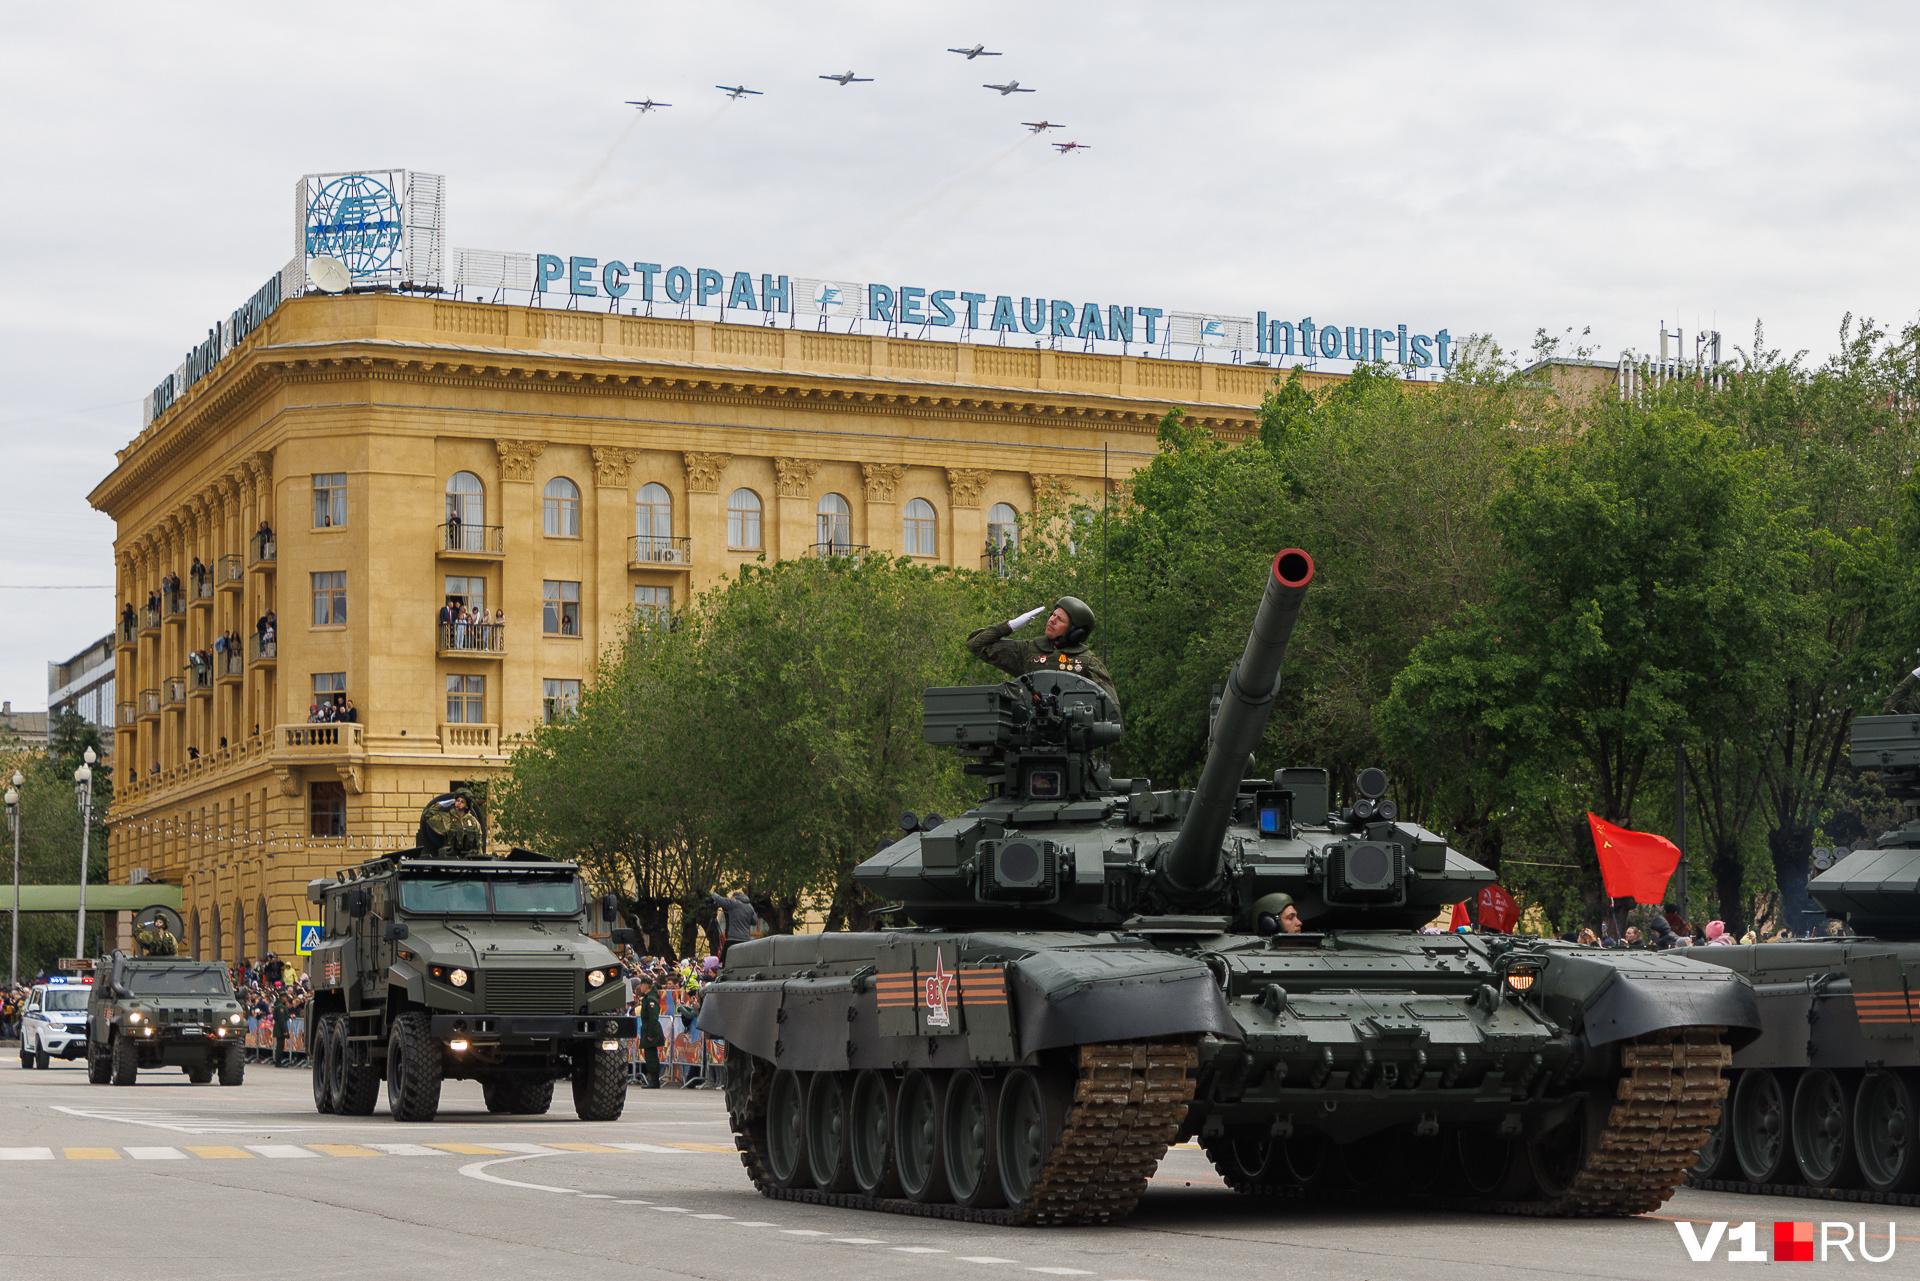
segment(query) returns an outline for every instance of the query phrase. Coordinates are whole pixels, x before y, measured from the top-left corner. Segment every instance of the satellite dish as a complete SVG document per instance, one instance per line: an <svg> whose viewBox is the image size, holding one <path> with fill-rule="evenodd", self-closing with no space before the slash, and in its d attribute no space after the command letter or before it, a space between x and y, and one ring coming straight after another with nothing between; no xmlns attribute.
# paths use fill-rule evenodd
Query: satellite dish
<svg viewBox="0 0 1920 1281"><path fill-rule="evenodd" d="M333 294L342 293L350 287L352 282L351 270L341 260L328 256L315 256L308 261L308 278L315 288L324 293Z"/></svg>

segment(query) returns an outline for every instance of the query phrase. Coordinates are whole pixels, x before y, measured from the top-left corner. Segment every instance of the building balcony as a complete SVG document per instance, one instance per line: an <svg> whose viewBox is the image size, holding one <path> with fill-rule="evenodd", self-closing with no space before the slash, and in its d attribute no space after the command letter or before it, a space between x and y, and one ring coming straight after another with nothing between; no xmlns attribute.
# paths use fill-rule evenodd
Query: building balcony
<svg viewBox="0 0 1920 1281"><path fill-rule="evenodd" d="M116 726L123 728L131 728L137 724L137 703L130 701L116 703Z"/></svg>
<svg viewBox="0 0 1920 1281"><path fill-rule="evenodd" d="M436 527L436 554L443 559L472 559L491 560L504 558L504 528L499 526L476 525L450 521Z"/></svg>
<svg viewBox="0 0 1920 1281"><path fill-rule="evenodd" d="M248 539L249 566L258 568L273 566L277 561L277 539L270 534L256 533Z"/></svg>
<svg viewBox="0 0 1920 1281"><path fill-rule="evenodd" d="M187 597L185 591L162 591L161 596L163 618L167 621L183 621L187 611Z"/></svg>
<svg viewBox="0 0 1920 1281"><path fill-rule="evenodd" d="M497 753L499 740L498 726L493 724L461 723L441 723L440 728L440 742L443 753L463 755L488 755Z"/></svg>
<svg viewBox="0 0 1920 1281"><path fill-rule="evenodd" d="M191 585L189 593L189 606L193 608L211 608L215 587L213 575L210 570L207 575Z"/></svg>
<svg viewBox="0 0 1920 1281"><path fill-rule="evenodd" d="M303 754L328 755L355 754L364 753L364 726L356 722L284 724L276 729L280 747L285 751Z"/></svg>
<svg viewBox="0 0 1920 1281"><path fill-rule="evenodd" d="M213 687L213 663L190 671L188 683L189 697L210 697Z"/></svg>
<svg viewBox="0 0 1920 1281"><path fill-rule="evenodd" d="M164 703L168 705L185 704L187 691L187 682L185 678L179 677L169 677L164 683Z"/></svg>
<svg viewBox="0 0 1920 1281"><path fill-rule="evenodd" d="M140 610L141 618L142 632L148 634L156 633L160 627L162 618L162 609L158 606L145 606Z"/></svg>
<svg viewBox="0 0 1920 1281"><path fill-rule="evenodd" d="M505 624L456 623L452 624L436 624L438 651L441 657L454 658L464 657L497 659L505 656Z"/></svg>
<svg viewBox="0 0 1920 1281"><path fill-rule="evenodd" d="M138 703L138 718L143 719L157 719L161 710L161 691L157 689L147 689L139 692L137 699Z"/></svg>
<svg viewBox="0 0 1920 1281"><path fill-rule="evenodd" d="M860 545L837 541L816 543L809 546L808 551L810 555L820 559L829 559L837 557L849 557L857 560L862 558L871 551L870 545Z"/></svg>
<svg viewBox="0 0 1920 1281"><path fill-rule="evenodd" d="M242 556L230 554L220 557L216 565L214 577L216 589L220 591L240 591L244 583L244 565Z"/></svg>
<svg viewBox="0 0 1920 1281"><path fill-rule="evenodd" d="M681 538L646 535L637 535L629 538L629 569L684 568L690 566L690 538Z"/></svg>
<svg viewBox="0 0 1920 1281"><path fill-rule="evenodd" d="M214 666L216 679L221 682L240 679L244 674L245 656L238 651L216 656Z"/></svg>
<svg viewBox="0 0 1920 1281"><path fill-rule="evenodd" d="M137 646L138 640L139 624L137 616L130 618L124 617L116 628L116 645L120 648L129 648Z"/></svg>
<svg viewBox="0 0 1920 1281"><path fill-rule="evenodd" d="M983 553L980 566L982 570L1004 577L1011 573L1016 550L1010 546L1001 548L989 548Z"/></svg>
<svg viewBox="0 0 1920 1281"><path fill-rule="evenodd" d="M265 639L257 632L247 637L247 660L249 664L277 664L277 637L273 639Z"/></svg>

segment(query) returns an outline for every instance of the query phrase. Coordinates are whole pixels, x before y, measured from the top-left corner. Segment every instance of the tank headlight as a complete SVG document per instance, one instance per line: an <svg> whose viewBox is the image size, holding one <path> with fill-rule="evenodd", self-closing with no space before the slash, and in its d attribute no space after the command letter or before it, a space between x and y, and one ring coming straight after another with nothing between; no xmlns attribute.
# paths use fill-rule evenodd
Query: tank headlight
<svg viewBox="0 0 1920 1281"><path fill-rule="evenodd" d="M467 987L471 976L464 969L456 968L448 976L448 980L454 987Z"/></svg>
<svg viewBox="0 0 1920 1281"><path fill-rule="evenodd" d="M607 975L605 971L596 969L587 973L587 982L590 987L597 988L606 983Z"/></svg>
<svg viewBox="0 0 1920 1281"><path fill-rule="evenodd" d="M1364 820L1372 818L1376 812L1376 801L1372 798L1363 797L1355 802L1352 808L1354 816L1358 819Z"/></svg>
<svg viewBox="0 0 1920 1281"><path fill-rule="evenodd" d="M1504 978L1509 989L1517 993L1524 993L1533 986L1538 975L1538 971L1531 967L1516 967L1509 970Z"/></svg>

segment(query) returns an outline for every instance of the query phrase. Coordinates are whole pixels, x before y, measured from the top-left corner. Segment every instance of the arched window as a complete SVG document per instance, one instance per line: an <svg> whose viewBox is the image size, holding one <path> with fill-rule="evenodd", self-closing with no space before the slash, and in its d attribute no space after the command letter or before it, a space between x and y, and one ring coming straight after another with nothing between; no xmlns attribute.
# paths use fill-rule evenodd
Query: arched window
<svg viewBox="0 0 1920 1281"><path fill-rule="evenodd" d="M761 521L762 505L760 497L751 489L739 488L729 496L727 514L728 543L729 549L758 550L761 546Z"/></svg>
<svg viewBox="0 0 1920 1281"><path fill-rule="evenodd" d="M222 946L222 925L220 908L216 904L210 911L211 960L220 961L225 959Z"/></svg>
<svg viewBox="0 0 1920 1281"><path fill-rule="evenodd" d="M446 489L445 521L446 525L446 548L451 551L472 551L484 549L486 517L484 489L477 475L462 470L450 477Z"/></svg>
<svg viewBox="0 0 1920 1281"><path fill-rule="evenodd" d="M1017 549L1018 533L1016 508L1006 503L996 503L989 510L987 526L987 543L990 552L1009 551Z"/></svg>
<svg viewBox="0 0 1920 1281"><path fill-rule="evenodd" d="M851 549L851 510L847 499L838 493L828 493L821 498L817 510L817 550L824 555L846 555Z"/></svg>
<svg viewBox="0 0 1920 1281"><path fill-rule="evenodd" d="M247 935L246 910L243 900L236 900L234 914L234 936L233 959L244 963L247 959L246 939Z"/></svg>
<svg viewBox="0 0 1920 1281"><path fill-rule="evenodd" d="M937 540L935 510L925 499L915 498L906 503L903 516L904 551L909 555L930 557L937 555Z"/></svg>
<svg viewBox="0 0 1920 1281"><path fill-rule="evenodd" d="M555 477L545 485L543 493L543 531L546 537L561 537L578 538L580 534L580 491L573 481L564 477Z"/></svg>
<svg viewBox="0 0 1920 1281"><path fill-rule="evenodd" d="M672 535L672 500L669 491L659 483L648 483L637 491L635 506L635 534L644 539L669 539Z"/></svg>

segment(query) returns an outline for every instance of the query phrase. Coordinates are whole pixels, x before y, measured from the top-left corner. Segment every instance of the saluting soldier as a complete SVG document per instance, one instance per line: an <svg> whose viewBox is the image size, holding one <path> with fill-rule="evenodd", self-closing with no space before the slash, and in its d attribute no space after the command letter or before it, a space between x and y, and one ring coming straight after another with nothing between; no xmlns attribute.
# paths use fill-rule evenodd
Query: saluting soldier
<svg viewBox="0 0 1920 1281"><path fill-rule="evenodd" d="M1893 715L1920 712L1920 666L1903 677L1888 695L1884 703L1884 714Z"/></svg>
<svg viewBox="0 0 1920 1281"><path fill-rule="evenodd" d="M1120 706L1117 690L1105 665L1086 643L1097 623L1094 611L1082 600L1066 595L1049 607L1038 607L1014 618L973 632L966 641L967 649L978 658L1014 676L1068 671L1096 682L1112 699L1117 710ZM1010 639L1012 634L1043 614L1048 614L1042 639L1030 641Z"/></svg>
<svg viewBox="0 0 1920 1281"><path fill-rule="evenodd" d="M157 917L137 928L135 938L145 955L159 957L172 957L178 955L178 940L167 927L163 918Z"/></svg>
<svg viewBox="0 0 1920 1281"><path fill-rule="evenodd" d="M454 858L477 859L484 857L484 830L472 810L470 793L462 791L440 795L423 807L415 845L425 854Z"/></svg>

